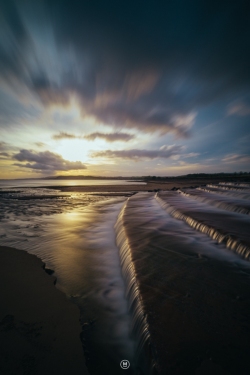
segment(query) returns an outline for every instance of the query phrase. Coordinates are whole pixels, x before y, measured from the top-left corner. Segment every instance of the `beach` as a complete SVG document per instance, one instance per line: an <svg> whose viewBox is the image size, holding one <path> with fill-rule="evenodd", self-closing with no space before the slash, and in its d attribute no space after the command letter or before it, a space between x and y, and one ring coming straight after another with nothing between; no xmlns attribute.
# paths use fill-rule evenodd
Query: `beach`
<svg viewBox="0 0 250 375"><path fill-rule="evenodd" d="M69 186L53 185L48 188L55 190L59 190L62 192L78 192L99 193L103 193L103 194L107 193L140 192L154 191L161 190L166 191L174 189L183 188L197 187L201 185L205 185L212 180L183 180L179 179L181 180L166 182L147 182L147 184L116 185L85 185L80 183L76 186Z"/></svg>
<svg viewBox="0 0 250 375"><path fill-rule="evenodd" d="M0 306L0 374L7 374L42 374L67 375L71 373L80 375L88 374L82 349L80 338L81 328L79 320L79 309L69 301L63 293L57 289L54 284L56 280L53 276L49 276L43 268L43 263L38 258L23 251L1 246L0 251L0 273L1 277L0 290L1 301Z"/></svg>
<svg viewBox="0 0 250 375"><path fill-rule="evenodd" d="M213 375L247 375L250 371L248 356L249 349L250 269L249 263L250 247L249 229L250 199L250 187L248 182L223 182L207 181L197 186L197 180L150 183L146 185L117 185L18 187L3 189L0 207L1 227L0 232L1 248L1 343L4 347L1 361L3 374L79 373L93 375L111 374L116 375L125 373L120 367L121 359L129 360L130 366L126 373L132 375ZM42 269L44 264L55 273Z"/></svg>

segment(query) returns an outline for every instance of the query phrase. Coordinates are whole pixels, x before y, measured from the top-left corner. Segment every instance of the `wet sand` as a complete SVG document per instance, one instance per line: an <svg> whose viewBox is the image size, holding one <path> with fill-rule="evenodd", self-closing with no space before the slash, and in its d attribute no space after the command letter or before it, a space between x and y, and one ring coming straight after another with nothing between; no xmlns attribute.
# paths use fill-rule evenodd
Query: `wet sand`
<svg viewBox="0 0 250 375"><path fill-rule="evenodd" d="M191 188L212 183L216 184L224 180L227 180L227 178L220 176L221 177L203 178L186 178L178 177L169 178L168 181L149 181L145 184L139 184L109 185L84 185L84 181L79 180L79 186L66 186L56 185L56 180L54 186L42 186L40 187L58 190L62 192L89 192L94 193L99 192L104 193L115 192L119 193L124 192L136 192L160 190L170 190L176 188ZM249 177L239 178L233 178L233 180L237 183L249 181ZM232 181L231 177L230 181Z"/></svg>
<svg viewBox="0 0 250 375"><path fill-rule="evenodd" d="M165 215L159 229L155 230L154 221L160 213L158 205L151 213L152 208L144 211L151 202L145 201L140 208L140 193L131 197L127 212L124 216L127 235L131 249L131 256L138 278L139 290L143 301L151 336L152 356L157 364L157 375L227 375L250 374L248 355L250 348L249 342L250 326L249 314L250 304L250 272L232 264L205 256L192 249L205 247L206 241L195 245L187 233L185 241L181 242L181 233L174 233L173 239ZM41 261L21 251L11 249L9 263L13 263L13 258L17 259L15 268L10 272L8 267L3 265L2 256L0 251L1 275L0 296L1 300L0 315L0 333L1 346L5 346L5 351L0 354L0 373L8 374L61 374L76 373L87 374L79 337L81 329L79 322L79 312L53 285L53 279L43 271ZM197 186L197 180L164 183L148 183L147 185L61 186L48 187L60 190L69 196L71 192L90 192L95 195L114 196L131 196L133 192L165 190ZM43 291L35 278L38 271L27 271L34 266L28 266L23 276L19 276L19 255L35 263L34 270L40 270L47 285ZM33 289L34 296L27 298L26 294L28 289ZM54 304L56 297L48 295L52 292L62 299ZM52 308L56 308L52 321L49 315ZM95 350L92 350L93 361L97 363ZM22 270L27 261L20 261ZM3 371L2 362L9 372ZM12 353L15 353L15 364L12 359ZM154 197L153 193L143 195ZM34 307L33 318L30 314ZM64 315L68 308L69 314ZM68 315L69 321L64 321ZM67 303L64 307L62 300ZM134 199L135 205L131 206ZM130 205L133 209L129 212Z"/></svg>
<svg viewBox="0 0 250 375"><path fill-rule="evenodd" d="M182 182L152 183L148 183L144 185L134 184L136 185L94 185L64 186L56 185L47 187L47 188L56 190L60 190L62 192L77 192L100 193L107 193L138 192L143 191L166 190L170 190L174 188L189 187L194 186L198 186L196 182L193 183L188 181L180 181Z"/></svg>
<svg viewBox="0 0 250 375"><path fill-rule="evenodd" d="M76 374L87 375L88 373L85 363L80 337L81 329L78 308L67 299L65 295L54 286L55 278L46 274L43 268L43 263L36 256L28 254L24 251L2 246L0 246L0 344L1 348L0 355L0 374L37 375L47 374L60 375Z"/></svg>

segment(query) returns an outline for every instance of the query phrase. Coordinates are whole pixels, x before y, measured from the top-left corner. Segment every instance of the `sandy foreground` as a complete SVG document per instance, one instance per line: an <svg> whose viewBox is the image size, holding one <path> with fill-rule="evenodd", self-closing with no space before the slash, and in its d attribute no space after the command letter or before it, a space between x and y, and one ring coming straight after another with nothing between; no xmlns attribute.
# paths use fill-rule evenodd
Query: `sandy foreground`
<svg viewBox="0 0 250 375"><path fill-rule="evenodd" d="M0 373L5 375L16 374L35 375L50 374L57 375L79 374L83 375L88 373L85 363L83 351L80 339L81 328L79 320L79 309L67 299L65 295L54 286L55 278L44 272L42 260L21 250L0 246L0 273L1 277L0 290Z"/></svg>

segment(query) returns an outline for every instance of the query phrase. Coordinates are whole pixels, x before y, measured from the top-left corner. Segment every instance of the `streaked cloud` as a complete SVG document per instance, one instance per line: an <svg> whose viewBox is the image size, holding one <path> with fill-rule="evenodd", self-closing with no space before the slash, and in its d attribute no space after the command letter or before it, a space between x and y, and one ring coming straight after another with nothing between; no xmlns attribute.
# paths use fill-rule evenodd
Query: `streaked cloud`
<svg viewBox="0 0 250 375"><path fill-rule="evenodd" d="M107 141L108 142L113 142L120 141L127 142L135 138L135 135L133 135L126 133L121 132L107 133L96 132L94 133L89 134L83 137L85 138L85 139L93 141L97 138L103 139Z"/></svg>
<svg viewBox="0 0 250 375"><path fill-rule="evenodd" d="M158 150L133 149L129 150L109 150L93 152L91 154L92 157L110 158L114 158L131 159L135 161L137 161L143 159L157 159L162 158L166 159L171 157L171 156L179 154L182 150L183 148L182 146L174 145L170 145L168 146L163 146Z"/></svg>
<svg viewBox="0 0 250 375"><path fill-rule="evenodd" d="M6 152L0 152L0 158L1 160L5 160L9 159L10 155Z"/></svg>
<svg viewBox="0 0 250 375"><path fill-rule="evenodd" d="M45 145L45 143L41 142L35 142L35 145L38 147L44 147Z"/></svg>
<svg viewBox="0 0 250 375"><path fill-rule="evenodd" d="M4 153L9 154L13 152L17 151L18 148L14 145L11 144L7 142L0 142L0 152Z"/></svg>
<svg viewBox="0 0 250 375"><path fill-rule="evenodd" d="M153 173L159 158L164 158L162 173L167 173L179 163L185 163L185 170L209 168L224 168L241 170L247 167L246 156L249 152L250 81L249 76L250 54L249 23L245 9L245 0L239 0L235 3L213 2L208 5L198 1L188 2L184 0L151 4L144 2L132 6L130 2L76 1L73 5L71 0L0 0L1 15L0 32L0 129L2 145L0 142L1 164L18 174L31 176L34 171L42 171L46 168L65 170L76 166L68 163L78 163L80 170L88 161L97 173L115 173L122 158L140 161L133 165L133 171ZM14 159L20 168L10 167L12 154L20 158L25 156L27 160ZM172 149L160 149L160 144L179 144ZM98 166L100 156L106 159L107 169ZM88 160L91 150L96 159ZM128 170L121 169L121 174L129 174ZM39 151L50 152L50 157ZM121 148L117 142L125 142ZM109 142L105 150L104 142Z"/></svg>
<svg viewBox="0 0 250 375"><path fill-rule="evenodd" d="M229 115L245 116L249 116L250 114L250 106L243 102L237 102L239 103L232 104L228 107L227 114L227 115L231 116Z"/></svg>
<svg viewBox="0 0 250 375"><path fill-rule="evenodd" d="M51 137L56 140L67 139L73 139L80 138L82 137L77 137L76 135L64 132L59 132L61 133L55 134Z"/></svg>
<svg viewBox="0 0 250 375"><path fill-rule="evenodd" d="M85 139L91 141L93 141L98 138L106 140L108 142L113 142L120 141L127 142L132 139L135 138L135 135L130 134L122 132L105 133L99 132L90 133L90 134L82 136L64 132L61 132L57 134L54 134L52 138L56 140L67 139Z"/></svg>
<svg viewBox="0 0 250 375"><path fill-rule="evenodd" d="M192 4L187 8L185 1L181 1L178 7L165 4L148 9L146 4L131 11L130 4L125 4L119 8L107 3L104 8L103 3L79 2L73 6L70 0L65 0L62 6L60 1L39 1L35 4L28 0L25 5L29 12L23 13L22 5L12 0L3 3L2 42L3 47L0 55L1 77L12 87L18 85L41 101L44 106L59 105L65 106L69 105L71 94L78 98L83 117L91 116L104 125L120 129L125 127L150 133L157 132L163 134L172 133L179 137L186 138L195 122L197 110L227 96L235 90L239 90L244 86L248 76L248 48L243 48L239 50L237 40L247 40L246 35L237 25L237 18L234 18L234 9L230 6L223 8L217 5L221 12L204 8L200 4L200 16L194 17L192 23L189 22L191 14L198 12L196 4ZM181 11L184 22L178 27L171 21L178 18ZM200 48L203 31L206 30L204 48ZM230 27L224 25L224 21L227 17L231 20ZM35 28L33 20L36 16L40 19ZM10 116L14 107L9 105ZM215 36L217 49L214 54ZM237 60L233 50L237 50Z"/></svg>
<svg viewBox="0 0 250 375"><path fill-rule="evenodd" d="M36 152L32 150L26 150L24 149L17 153L13 155L13 159L14 159L20 162L28 162L26 163L14 163L14 165L19 167L37 170L41 172L47 171L54 172L59 171L82 170L87 168L83 163L79 161L73 162L63 159L61 155L49 151L41 152Z"/></svg>
<svg viewBox="0 0 250 375"><path fill-rule="evenodd" d="M250 164L250 155L244 154L246 155L236 154L227 154L222 160L223 162L228 163L246 162L249 162Z"/></svg>
<svg viewBox="0 0 250 375"><path fill-rule="evenodd" d="M183 157L187 158L191 158L196 157L200 155L201 154L197 153L191 152L193 153L184 154Z"/></svg>
<svg viewBox="0 0 250 375"><path fill-rule="evenodd" d="M9 148L8 147L8 146L6 142L0 142L0 151L4 151Z"/></svg>

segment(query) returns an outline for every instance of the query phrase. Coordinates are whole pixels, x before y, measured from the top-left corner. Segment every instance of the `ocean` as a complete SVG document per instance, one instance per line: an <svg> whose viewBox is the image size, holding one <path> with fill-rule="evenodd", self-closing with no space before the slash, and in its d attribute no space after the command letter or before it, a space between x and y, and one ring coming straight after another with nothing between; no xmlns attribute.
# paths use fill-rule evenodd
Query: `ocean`
<svg viewBox="0 0 250 375"><path fill-rule="evenodd" d="M223 368L224 374L246 374L250 372L250 365L248 360L250 325L250 184L221 183L192 189L181 189L177 191L144 192L128 197L113 197L92 195L86 193L56 194L47 187L43 188L18 185L18 189L7 185L0 190L0 244L15 247L36 255L46 263L46 267L54 270L57 281L56 286L66 294L80 308L82 331L81 338L90 375L113 374L124 374L119 363L126 358L131 365L126 374L199 374L203 367L212 367L213 373Z"/></svg>

